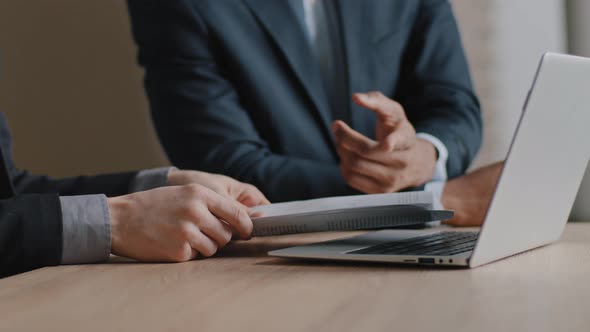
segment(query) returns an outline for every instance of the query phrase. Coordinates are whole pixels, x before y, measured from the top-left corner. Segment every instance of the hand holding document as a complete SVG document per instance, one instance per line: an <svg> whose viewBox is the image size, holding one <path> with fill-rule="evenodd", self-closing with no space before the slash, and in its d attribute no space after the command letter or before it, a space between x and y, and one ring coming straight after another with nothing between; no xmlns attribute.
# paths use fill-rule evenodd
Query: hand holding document
<svg viewBox="0 0 590 332"><path fill-rule="evenodd" d="M428 222L445 220L453 217L453 211L434 209L435 198L433 193L424 191L416 191L412 192L334 197L310 200L289 202L258 206L251 210L260 216L253 218L254 228L252 236L265 236L312 232L372 229L420 225Z"/></svg>

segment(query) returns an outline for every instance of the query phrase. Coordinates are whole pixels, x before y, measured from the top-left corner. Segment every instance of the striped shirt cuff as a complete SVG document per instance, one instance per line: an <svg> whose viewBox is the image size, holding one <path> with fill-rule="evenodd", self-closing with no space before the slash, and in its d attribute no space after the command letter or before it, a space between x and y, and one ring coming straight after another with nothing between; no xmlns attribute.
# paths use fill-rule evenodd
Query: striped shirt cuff
<svg viewBox="0 0 590 332"><path fill-rule="evenodd" d="M84 195L82 196L68 196L60 197L63 227L62 230L62 264L77 264L98 262L108 260L111 249L111 231L110 216L105 195Z"/></svg>

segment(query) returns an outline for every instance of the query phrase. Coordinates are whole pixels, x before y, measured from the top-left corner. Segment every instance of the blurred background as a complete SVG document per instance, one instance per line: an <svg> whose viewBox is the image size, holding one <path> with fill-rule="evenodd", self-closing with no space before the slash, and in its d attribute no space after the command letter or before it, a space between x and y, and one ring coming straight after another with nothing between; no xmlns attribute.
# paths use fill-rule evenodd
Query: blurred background
<svg viewBox="0 0 590 332"><path fill-rule="evenodd" d="M168 162L157 140L149 118L148 108L142 84L142 73L136 64L135 49L130 33L125 1L119 0L86 1L72 0L1 0L0 5L0 112L6 113L15 141L15 158L19 167L58 177L80 174L88 174L163 166ZM484 143L474 167L504 158L540 57L544 51L566 52L590 57L590 0L451 0L459 22L477 90L482 103L485 124ZM571 218L590 220L590 175L588 171Z"/></svg>

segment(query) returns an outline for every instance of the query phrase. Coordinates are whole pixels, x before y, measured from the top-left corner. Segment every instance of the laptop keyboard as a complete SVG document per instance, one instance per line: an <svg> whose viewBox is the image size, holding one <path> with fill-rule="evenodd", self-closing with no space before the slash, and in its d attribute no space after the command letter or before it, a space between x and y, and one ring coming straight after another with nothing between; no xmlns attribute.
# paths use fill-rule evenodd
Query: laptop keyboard
<svg viewBox="0 0 590 332"><path fill-rule="evenodd" d="M457 232L447 231L429 235L410 238L402 240L393 241L353 251L347 252L347 254L384 255L416 255L439 256L450 256L473 250L477 240L478 232Z"/></svg>

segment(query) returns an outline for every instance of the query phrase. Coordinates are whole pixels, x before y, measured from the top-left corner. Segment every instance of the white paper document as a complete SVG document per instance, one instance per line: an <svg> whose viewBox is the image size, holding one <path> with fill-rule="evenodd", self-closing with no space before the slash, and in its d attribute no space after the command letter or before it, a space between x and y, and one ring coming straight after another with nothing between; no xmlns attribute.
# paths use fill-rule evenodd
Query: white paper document
<svg viewBox="0 0 590 332"><path fill-rule="evenodd" d="M452 218L454 212L446 210L433 210L435 200L433 193L423 191L397 193L333 197L302 201L298 201L259 206L252 209L262 214L262 216L253 218L254 227L253 236L264 236L326 231L337 231L409 226L448 219Z"/></svg>

